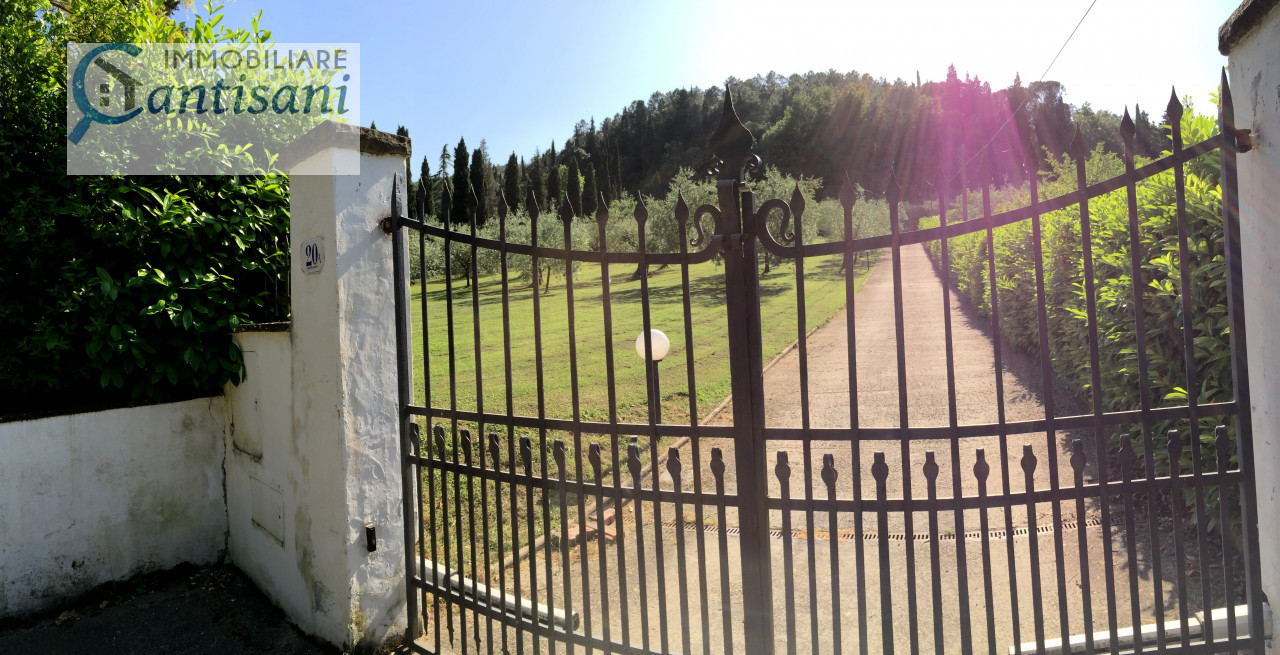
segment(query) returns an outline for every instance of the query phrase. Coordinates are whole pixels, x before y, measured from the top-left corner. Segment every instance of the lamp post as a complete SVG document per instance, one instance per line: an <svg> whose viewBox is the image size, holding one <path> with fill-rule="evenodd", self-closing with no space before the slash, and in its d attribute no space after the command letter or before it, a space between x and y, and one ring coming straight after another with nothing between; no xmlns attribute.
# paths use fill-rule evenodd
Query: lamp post
<svg viewBox="0 0 1280 655"><path fill-rule="evenodd" d="M648 396L651 421L656 424L661 422L661 411L659 389L658 364L668 353L670 349L670 341L662 331L655 329L651 329L646 332L641 332L636 339L636 353L646 362L646 377L648 388Z"/></svg>

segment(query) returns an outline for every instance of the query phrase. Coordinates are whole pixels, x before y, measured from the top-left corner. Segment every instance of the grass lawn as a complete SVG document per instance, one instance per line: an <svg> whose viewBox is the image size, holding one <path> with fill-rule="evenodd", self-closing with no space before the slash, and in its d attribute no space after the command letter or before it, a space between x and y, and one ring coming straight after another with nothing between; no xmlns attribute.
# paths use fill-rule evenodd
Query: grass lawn
<svg viewBox="0 0 1280 655"><path fill-rule="evenodd" d="M652 327L663 331L671 341L671 350L659 367L663 423L689 423L689 377L685 350L693 347L697 416L702 419L731 392L723 268L714 261L689 267L692 335L685 334L680 267L652 270L648 280ZM584 264L577 271L573 285L579 410L582 420L608 422L610 413L606 359L607 346L613 348L617 415L619 422L648 422L645 368L633 345L642 328L641 281L631 279L635 266L614 264L609 270L613 333L605 340L600 265ZM570 357L567 291L563 278L554 280L549 291L540 291L540 326L534 319L534 291L527 278L514 279L514 272L527 268L512 255L509 289L512 366L511 402L517 415L538 416L537 342L541 343L545 416L572 419L574 382ZM460 410L506 413L506 395L501 276L481 277L473 295L465 279L452 281L456 407ZM412 285L415 404L427 404L423 370L429 370L431 406L450 407L450 360L446 282L442 278L426 283L428 369L423 369L422 285ZM799 337L794 265L787 263L761 274L762 361L768 362ZM807 330L824 324L845 305L845 283L838 256L807 260L804 278ZM582 434L582 449L594 442L601 443L606 471L611 469L609 435ZM548 432L547 444L560 437L566 441L570 477L574 477L574 443L570 434ZM856 286L860 287L876 258L872 254L856 266ZM478 496L472 505L466 475L459 478L463 507L485 505ZM478 314L482 395L478 391L474 342ZM484 425L483 432L497 432L502 440L502 468L507 468L505 427ZM517 430L517 435L534 438L535 471L542 471L536 431ZM452 475L446 475L449 512L455 505ZM547 451L547 471L554 476L556 467ZM641 452L648 461L649 445L641 438ZM592 478L583 453L583 478ZM447 436L448 458L456 446ZM459 425L477 434L478 425ZM447 506L435 498L437 513ZM435 475L437 488L444 478Z"/></svg>
<svg viewBox="0 0 1280 655"><path fill-rule="evenodd" d="M609 421L606 346L613 347L618 421L646 422L647 400L643 363L635 351L633 343L642 330L641 281L630 279L635 267L612 265L610 285L613 334L605 341L600 267L584 264L578 271L573 285L579 407L582 420ZM703 417L729 394L729 364L723 269L712 261L689 267L695 381L699 417ZM690 339L685 333L680 268L672 267L652 272L649 278L651 325L668 335L672 350L659 366L664 423L688 423L689 384L686 354ZM569 348L569 323L564 280L556 279L547 293L540 290L541 337L546 417L572 419L573 379ZM512 401L516 413L536 417L538 410L533 289L525 277L509 282L512 354ZM481 277L477 290L484 411L506 413L501 277ZM798 338L794 266L784 264L761 276L763 355L766 362ZM466 411L478 410L472 291L462 279L452 282L457 408ZM441 279L426 284L432 406L449 407L449 346L445 281ZM838 257L807 261L805 278L807 330L827 322L844 304L844 285ZM422 364L421 285L412 285L415 370L415 403L426 404ZM857 284L861 284L870 268L859 264Z"/></svg>

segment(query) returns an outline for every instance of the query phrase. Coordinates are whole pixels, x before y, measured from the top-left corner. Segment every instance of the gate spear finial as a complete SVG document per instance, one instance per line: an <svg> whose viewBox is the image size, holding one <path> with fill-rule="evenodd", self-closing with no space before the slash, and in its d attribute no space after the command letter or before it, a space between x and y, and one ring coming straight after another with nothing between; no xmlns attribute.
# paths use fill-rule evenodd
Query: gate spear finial
<svg viewBox="0 0 1280 655"><path fill-rule="evenodd" d="M708 168L711 172L719 173L722 179L740 178L755 141L753 135L741 122L734 107L730 88L726 85L725 97L721 121L710 138L709 145L714 157Z"/></svg>

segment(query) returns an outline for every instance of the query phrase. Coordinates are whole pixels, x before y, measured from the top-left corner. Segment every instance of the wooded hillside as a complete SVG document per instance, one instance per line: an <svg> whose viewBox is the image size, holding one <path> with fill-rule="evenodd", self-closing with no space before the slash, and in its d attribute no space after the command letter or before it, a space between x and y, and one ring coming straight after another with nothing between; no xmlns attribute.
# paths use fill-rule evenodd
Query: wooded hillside
<svg viewBox="0 0 1280 655"><path fill-rule="evenodd" d="M1102 143L1105 151L1120 154L1119 115L1065 102L1065 87L1055 80L1025 84L1016 76L1011 85L994 90L989 82L967 75L962 78L952 65L943 82L891 82L854 71L782 76L772 72L746 80L728 79L738 114L758 140L756 148L766 163L790 175L821 180L820 196L834 196L845 176L874 195L883 187L892 167L912 200L932 195L929 184L940 167L957 176L964 162L972 185L976 185L979 152L989 158L997 184L1023 182L1019 158L1013 154L1031 134L1042 166L1049 155L1060 156L1078 126L1088 144ZM522 199L531 188L542 205L567 195L574 206L591 187L611 201L623 193L663 194L680 167L699 170L709 155L706 141L720 118L724 88L694 88L652 93L647 100L636 100L599 124L593 118L578 121L567 139L518 159L514 152L504 167L490 164L486 146L477 149L489 171L478 190L483 205L494 209L499 188L511 199L514 188ZM1153 157L1168 145L1167 136L1145 112L1135 107L1138 154ZM461 163L449 160L447 145L437 174ZM475 179L473 160L462 164ZM514 164L519 174L507 173Z"/></svg>

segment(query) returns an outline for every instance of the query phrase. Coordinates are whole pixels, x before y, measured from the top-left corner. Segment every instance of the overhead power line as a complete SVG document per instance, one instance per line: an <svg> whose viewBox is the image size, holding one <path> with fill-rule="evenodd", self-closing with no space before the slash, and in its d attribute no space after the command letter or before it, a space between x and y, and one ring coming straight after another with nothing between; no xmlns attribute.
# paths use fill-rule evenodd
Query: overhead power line
<svg viewBox="0 0 1280 655"><path fill-rule="evenodd" d="M1030 97L1029 93L1021 102L1018 108L1009 114L1005 121L991 136L986 143L964 162L964 167L966 167L985 152L994 141L997 135L1007 127L1017 113L1025 109ZM1043 72L1037 82L1042 82L1066 48L1097 2L1097 0L1093 0L1081 17L1058 51ZM959 174L958 170L947 182L953 181Z"/></svg>

